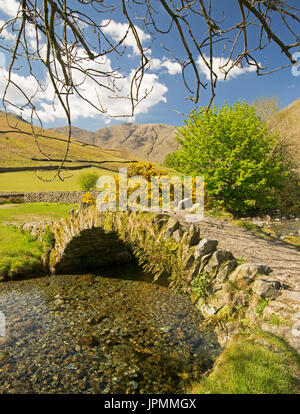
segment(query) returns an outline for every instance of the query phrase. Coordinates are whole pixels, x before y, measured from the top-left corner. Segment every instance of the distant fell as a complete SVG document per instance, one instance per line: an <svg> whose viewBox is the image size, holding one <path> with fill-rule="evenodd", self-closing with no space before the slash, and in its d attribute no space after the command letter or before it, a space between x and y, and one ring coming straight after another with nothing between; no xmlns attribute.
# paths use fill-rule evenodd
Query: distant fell
<svg viewBox="0 0 300 414"><path fill-rule="evenodd" d="M75 127L72 127L72 136L79 141L104 148L118 150L134 156L141 159L162 164L167 154L176 151L179 145L175 139L176 128L172 126L164 124L154 124L121 123L116 125L99 129L93 132ZM50 130L66 135L68 130L68 127L58 127Z"/></svg>

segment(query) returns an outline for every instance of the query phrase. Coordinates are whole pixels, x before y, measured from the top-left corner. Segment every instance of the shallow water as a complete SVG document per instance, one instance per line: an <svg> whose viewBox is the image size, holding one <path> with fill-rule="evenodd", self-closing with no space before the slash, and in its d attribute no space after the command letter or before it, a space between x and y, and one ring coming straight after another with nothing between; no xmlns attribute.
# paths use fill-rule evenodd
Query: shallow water
<svg viewBox="0 0 300 414"><path fill-rule="evenodd" d="M285 236L292 235L295 237L300 238L300 220L298 221L297 221L293 219L289 220L282 220L279 222L273 222L270 226L271 229L275 232L281 235Z"/></svg>
<svg viewBox="0 0 300 414"><path fill-rule="evenodd" d="M201 317L187 295L176 293L164 286L152 284L150 276L142 273L135 265L101 271L101 276L85 275L61 275L29 280L0 283L0 309L6 316L6 336L0 339L0 393L183 393L188 384L212 366L214 360L221 350L213 333L200 331ZM122 274L122 279L113 276Z"/></svg>
<svg viewBox="0 0 300 414"><path fill-rule="evenodd" d="M300 235L299 230L300 232L300 219L299 221L291 220L283 220L279 223L273 223L271 227L276 231L276 230L284 234L294 233Z"/></svg>

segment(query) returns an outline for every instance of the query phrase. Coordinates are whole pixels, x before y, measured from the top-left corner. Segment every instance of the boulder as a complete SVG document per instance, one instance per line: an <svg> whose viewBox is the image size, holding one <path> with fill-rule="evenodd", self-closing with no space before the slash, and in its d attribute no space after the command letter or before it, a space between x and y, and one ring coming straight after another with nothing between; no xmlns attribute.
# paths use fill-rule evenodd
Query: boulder
<svg viewBox="0 0 300 414"><path fill-rule="evenodd" d="M193 225L190 227L189 234L189 247L195 246L199 243L200 239L200 229Z"/></svg>
<svg viewBox="0 0 300 414"><path fill-rule="evenodd" d="M229 279L231 282L235 283L238 288L244 288L250 285L254 280L257 275L268 275L271 271L270 267L264 264L258 263L247 263L239 266L230 274Z"/></svg>
<svg viewBox="0 0 300 414"><path fill-rule="evenodd" d="M171 218L168 222L168 223L165 230L164 237L165 240L169 239L172 235L180 226L180 224L178 220Z"/></svg>
<svg viewBox="0 0 300 414"><path fill-rule="evenodd" d="M273 300L277 298L280 294L281 284L280 282L276 280L272 280L265 278L259 278L255 280L255 281L252 288L253 292L258 296L264 299L271 300Z"/></svg>
<svg viewBox="0 0 300 414"><path fill-rule="evenodd" d="M202 239L196 247L195 252L195 259L199 261L201 260L203 256L213 253L216 249L218 244L218 240L208 239L204 238L206 239Z"/></svg>
<svg viewBox="0 0 300 414"><path fill-rule="evenodd" d="M195 260L195 258L193 254L190 254L187 259L184 265L183 270L188 270L193 264Z"/></svg>
<svg viewBox="0 0 300 414"><path fill-rule="evenodd" d="M184 232L182 228L180 227L172 234L172 238L174 238L174 239L177 243L181 243L180 242L183 236Z"/></svg>
<svg viewBox="0 0 300 414"><path fill-rule="evenodd" d="M239 292L235 294L232 300L232 304L236 307L240 308L245 307L249 305L249 294L246 293L248 292L240 291Z"/></svg>
<svg viewBox="0 0 300 414"><path fill-rule="evenodd" d="M216 282L220 283L224 283L226 280L229 274L237 267L237 263L236 260L232 260L230 261L218 271L216 278Z"/></svg>
<svg viewBox="0 0 300 414"><path fill-rule="evenodd" d="M287 290L283 292L281 300L292 305L295 310L300 311L300 291L292 290Z"/></svg>
<svg viewBox="0 0 300 414"><path fill-rule="evenodd" d="M218 311L218 309L209 304L202 304L200 308L201 311L204 316L205 317L209 317L215 315Z"/></svg>
<svg viewBox="0 0 300 414"><path fill-rule="evenodd" d="M205 268L205 271L209 273L215 272L220 266L222 264L226 262L234 260L234 257L230 251L222 249L218 249L220 250L215 251L212 256Z"/></svg>

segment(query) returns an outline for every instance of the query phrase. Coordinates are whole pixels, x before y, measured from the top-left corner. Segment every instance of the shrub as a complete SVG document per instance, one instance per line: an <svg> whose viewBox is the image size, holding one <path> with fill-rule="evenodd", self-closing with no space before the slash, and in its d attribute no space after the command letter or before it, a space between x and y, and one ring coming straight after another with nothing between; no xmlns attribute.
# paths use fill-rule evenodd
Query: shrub
<svg viewBox="0 0 300 414"><path fill-rule="evenodd" d="M81 201L82 204L93 205L95 205L96 201L95 197L91 194L89 193L90 192L86 193L82 196Z"/></svg>
<svg viewBox="0 0 300 414"><path fill-rule="evenodd" d="M82 191L88 191L94 189L96 185L99 175L96 173L84 173L80 175L78 179L78 183Z"/></svg>
<svg viewBox="0 0 300 414"><path fill-rule="evenodd" d="M214 198L230 212L243 214L255 210L265 210L279 207L279 194L291 177L291 165L280 145L276 136L269 133L265 122L256 115L254 107L248 105L244 102L238 102L231 107L227 104L220 108L213 107L209 110L203 107L198 110L192 111L184 126L178 129L177 141L181 144L181 148L167 157L166 162L169 166L189 175L204 175L208 195Z"/></svg>

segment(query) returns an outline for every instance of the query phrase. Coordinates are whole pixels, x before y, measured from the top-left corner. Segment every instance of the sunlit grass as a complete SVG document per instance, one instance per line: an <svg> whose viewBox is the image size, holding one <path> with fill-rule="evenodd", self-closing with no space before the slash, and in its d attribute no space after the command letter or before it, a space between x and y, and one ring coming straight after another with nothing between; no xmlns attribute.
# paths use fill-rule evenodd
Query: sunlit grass
<svg viewBox="0 0 300 414"><path fill-rule="evenodd" d="M0 211L0 223L7 222L13 222L20 223L42 221L50 221L66 217L71 209L77 209L77 204L41 203L29 203L27 204L23 204L5 205L1 206Z"/></svg>
<svg viewBox="0 0 300 414"><path fill-rule="evenodd" d="M283 340L263 332L256 332L255 334L239 336L228 346L217 360L210 375L194 384L188 392L199 394L289 394L299 392L299 381L300 359L298 354L287 345Z"/></svg>
<svg viewBox="0 0 300 414"><path fill-rule="evenodd" d="M43 248L42 244L31 236L11 226L7 227L0 226L0 276L10 276L12 272L17 272L22 268L22 272L26 272L26 269L29 270L35 265L40 264L42 253L43 255Z"/></svg>
<svg viewBox="0 0 300 414"><path fill-rule="evenodd" d="M111 175L116 173L100 168L93 167L84 169L76 170L63 171L62 174L64 181L57 179L53 181L44 181L38 178L34 172L32 171L14 172L0 173L0 191L5 192L18 192L22 193L26 192L53 191L81 191L78 181L79 176L84 173L96 173L99 175ZM54 174L54 171L45 171L40 173L41 177L45 180L49 180L53 178Z"/></svg>

